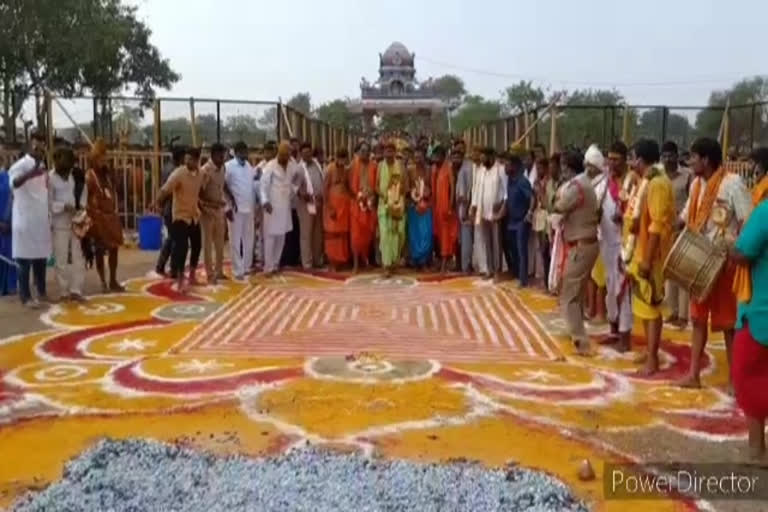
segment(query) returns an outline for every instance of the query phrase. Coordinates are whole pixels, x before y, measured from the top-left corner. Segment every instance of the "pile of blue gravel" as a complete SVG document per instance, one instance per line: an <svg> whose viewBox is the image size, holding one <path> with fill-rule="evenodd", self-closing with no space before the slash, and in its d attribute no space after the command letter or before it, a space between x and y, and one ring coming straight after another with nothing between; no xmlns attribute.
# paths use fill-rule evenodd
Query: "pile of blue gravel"
<svg viewBox="0 0 768 512"><path fill-rule="evenodd" d="M342 454L311 448L296 450L280 456L258 459L239 456L216 456L173 445L147 440L104 440L67 464L62 479L42 491L24 496L11 508L15 512L42 512L109 511L113 512L176 511L226 512L241 511L383 512L522 511L548 512L587 511L587 507L573 496L564 484L546 474L516 467L491 470L475 463L422 464L398 460L370 459L357 454Z"/></svg>

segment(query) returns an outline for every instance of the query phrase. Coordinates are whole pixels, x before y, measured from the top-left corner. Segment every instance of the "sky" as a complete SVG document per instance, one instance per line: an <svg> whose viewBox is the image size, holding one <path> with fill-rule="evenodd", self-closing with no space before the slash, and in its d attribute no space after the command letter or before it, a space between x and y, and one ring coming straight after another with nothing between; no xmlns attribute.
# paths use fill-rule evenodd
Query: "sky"
<svg viewBox="0 0 768 512"><path fill-rule="evenodd" d="M160 91L161 96L201 97L274 101L281 96L284 101L297 92L309 91L314 105L337 98L358 97L361 76L373 82L378 76L378 55L396 40L415 52L417 77L422 80L450 73L461 76L469 92L497 99L504 88L526 78L545 88L617 88L632 104L705 105L712 89L726 88L743 77L768 73L765 49L765 21L768 17L768 3L760 0L645 0L633 2L618 0L439 0L384 0L130 0L139 7L139 16L153 31L152 41L183 77L171 92Z"/></svg>

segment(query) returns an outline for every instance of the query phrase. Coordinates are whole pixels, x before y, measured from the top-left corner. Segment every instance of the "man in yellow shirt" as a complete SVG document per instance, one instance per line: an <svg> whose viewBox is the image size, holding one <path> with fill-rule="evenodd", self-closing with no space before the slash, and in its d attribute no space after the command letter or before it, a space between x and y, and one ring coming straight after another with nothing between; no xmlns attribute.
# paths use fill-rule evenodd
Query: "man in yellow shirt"
<svg viewBox="0 0 768 512"><path fill-rule="evenodd" d="M622 249L622 259L628 266L627 271L632 282L633 306L634 315L643 321L648 350L642 375L652 375L659 370L658 351L662 334L664 290L663 263L673 244L673 230L676 214L673 187L663 168L659 165L660 151L658 143L650 139L641 139L634 145L635 170L642 178L640 183L630 195L624 221L627 227Z"/></svg>

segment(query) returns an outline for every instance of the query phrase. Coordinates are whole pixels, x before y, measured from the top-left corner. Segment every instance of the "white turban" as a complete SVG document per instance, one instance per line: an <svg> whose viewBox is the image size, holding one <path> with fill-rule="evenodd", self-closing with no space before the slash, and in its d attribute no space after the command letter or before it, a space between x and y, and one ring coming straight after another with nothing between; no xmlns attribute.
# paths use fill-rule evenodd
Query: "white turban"
<svg viewBox="0 0 768 512"><path fill-rule="evenodd" d="M605 169L604 168L604 159L603 155L596 144L592 144L587 150L585 154L584 163L585 165L590 164L601 170Z"/></svg>

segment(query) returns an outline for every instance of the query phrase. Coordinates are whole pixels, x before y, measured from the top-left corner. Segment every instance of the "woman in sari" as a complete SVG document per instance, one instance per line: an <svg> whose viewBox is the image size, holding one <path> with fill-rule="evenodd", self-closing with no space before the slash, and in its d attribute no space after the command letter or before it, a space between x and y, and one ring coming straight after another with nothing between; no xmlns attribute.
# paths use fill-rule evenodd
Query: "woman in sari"
<svg viewBox="0 0 768 512"><path fill-rule="evenodd" d="M407 228L409 255L412 265L424 270L432 253L433 243L432 183L430 177L430 170L426 163L425 154L423 148L416 148L413 153L413 164L408 171L409 181L412 185L407 203Z"/></svg>
<svg viewBox="0 0 768 512"><path fill-rule="evenodd" d="M350 208L351 198L348 186L348 152L344 147L337 151L335 161L329 165L326 178L324 195L325 199L324 216L324 241L326 257L328 258L331 272L348 262L350 253L349 237L350 229Z"/></svg>
<svg viewBox="0 0 768 512"><path fill-rule="evenodd" d="M384 159L380 162L378 170L377 191L379 197L378 212L379 234L379 241L382 264L387 278L391 277L399 264L405 239L405 196L408 189L407 176L399 162L395 159L395 147L393 143L389 142L384 145Z"/></svg>
<svg viewBox="0 0 768 512"><path fill-rule="evenodd" d="M106 145L102 139L97 139L90 153L90 166L86 174L87 196L87 213L93 223L88 238L92 238L95 246L95 263L102 285L102 292L121 292L125 289L117 281L118 251L123 242L123 233L120 219L117 210L117 198L113 172L106 162ZM104 258L105 252L108 256L110 280L107 285L104 264Z"/></svg>

